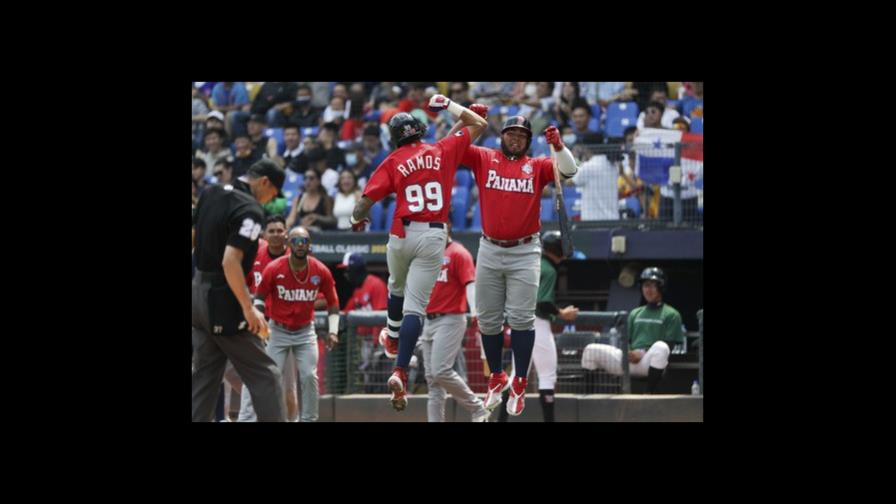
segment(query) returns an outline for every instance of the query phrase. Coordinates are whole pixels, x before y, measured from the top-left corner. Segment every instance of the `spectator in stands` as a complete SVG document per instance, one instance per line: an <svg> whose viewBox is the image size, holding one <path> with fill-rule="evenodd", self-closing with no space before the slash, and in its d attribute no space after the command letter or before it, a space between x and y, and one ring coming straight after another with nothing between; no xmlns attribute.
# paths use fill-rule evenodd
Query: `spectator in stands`
<svg viewBox="0 0 896 504"><path fill-rule="evenodd" d="M289 169L296 173L302 173L307 166L299 167L299 160L300 156L303 151L302 145L300 141L300 135L298 126L294 124L289 124L284 127L283 135L285 147L283 152L272 159L285 169Z"/></svg>
<svg viewBox="0 0 896 504"><path fill-rule="evenodd" d="M306 84L302 84L297 87L297 95L292 107L292 112L281 124L285 126L287 124L294 124L302 128L314 127L320 125L321 109L313 105L311 87Z"/></svg>
<svg viewBox="0 0 896 504"><path fill-rule="evenodd" d="M555 116L562 127L568 125L573 110L576 106L583 105L587 108L588 106L587 101L581 97L578 82L564 82L560 98L555 105Z"/></svg>
<svg viewBox="0 0 896 504"><path fill-rule="evenodd" d="M590 108L585 103L579 102L572 111L572 133L575 135L577 144L603 144L603 136L598 132L589 128L589 123L592 117Z"/></svg>
<svg viewBox="0 0 896 504"><path fill-rule="evenodd" d="M622 358L628 358L631 375L635 377L647 377L647 394L656 394L672 349L676 344L684 342L681 317L677 310L663 301L666 289L666 277L661 269L654 267L644 269L640 276L641 292L647 304L634 309L630 312L627 323L630 350L628 356L623 356L622 350L614 346L603 344L590 344L585 347L582 356L582 367L591 370L602 369L613 375L622 375Z"/></svg>
<svg viewBox="0 0 896 504"><path fill-rule="evenodd" d="M250 105L248 93L243 82L218 82L212 89L211 97L214 109L225 114L226 118L225 127L229 137L233 137L246 133L245 128L245 122L249 112Z"/></svg>
<svg viewBox="0 0 896 504"><path fill-rule="evenodd" d="M344 83L336 83L333 87L331 94L331 98L336 97L342 98L344 100L348 100L349 96L348 89Z"/></svg>
<svg viewBox="0 0 896 504"><path fill-rule="evenodd" d="M676 117L672 122L671 128L679 130L685 133L690 133L690 123L686 117Z"/></svg>
<svg viewBox="0 0 896 504"><path fill-rule="evenodd" d="M326 123L335 123L336 125L341 126L342 122L348 118L348 109L346 106L346 99L339 96L334 96L324 111L320 119L320 124L322 125Z"/></svg>
<svg viewBox="0 0 896 504"><path fill-rule="evenodd" d="M652 100L653 94L656 91L661 91L666 94L668 86L666 82L632 82L632 88L636 91L635 98L638 104L639 110L644 110Z"/></svg>
<svg viewBox="0 0 896 504"><path fill-rule="evenodd" d="M324 229L333 229L336 225L336 219L333 215L333 201L326 193L321 184L319 172L310 169L305 172L304 181L304 190L301 197L295 199L289 215L286 220L287 228L291 230L294 225L299 225L317 231Z"/></svg>
<svg viewBox="0 0 896 504"><path fill-rule="evenodd" d="M580 164L578 172L572 180L581 190L582 195L581 202L581 220L585 221L608 220L615 220L619 219L617 188L618 167L609 161L606 154L600 153L591 154L588 150L590 156L586 162Z"/></svg>
<svg viewBox="0 0 896 504"><path fill-rule="evenodd" d="M337 229L345 231L350 230L352 226L350 220L355 204L360 200L362 194L355 173L349 169L345 169L339 175L338 190L334 199L333 214L337 221Z"/></svg>
<svg viewBox="0 0 896 504"><path fill-rule="evenodd" d="M664 129L665 127L661 121L666 107L660 102L653 101L648 104L644 111L644 117L643 126L639 126L638 129L653 128Z"/></svg>
<svg viewBox="0 0 896 504"><path fill-rule="evenodd" d="M476 102L489 105L501 105L505 99L510 99L512 95L515 82L479 82L473 89L472 93Z"/></svg>
<svg viewBox="0 0 896 504"><path fill-rule="evenodd" d="M266 155L272 159L276 154L277 142L274 138L270 138L264 135L266 127L266 120L263 114L255 114L250 117L247 126L247 135L250 139L253 155L260 159Z"/></svg>
<svg viewBox="0 0 896 504"><path fill-rule="evenodd" d="M642 180L634 172L634 156L626 156L620 151L616 160L610 159L618 168L618 177L617 182L618 198L623 201L631 197L637 198L638 202L638 207L643 210L646 204L646 187ZM634 218L639 217L633 208L626 203L620 213L620 218Z"/></svg>
<svg viewBox="0 0 896 504"><path fill-rule="evenodd" d="M407 93L404 99L400 100L398 106L399 111L409 113L413 110L419 108L423 108L425 104L424 95L426 87L425 83L413 82L409 84Z"/></svg>
<svg viewBox="0 0 896 504"><path fill-rule="evenodd" d="M449 98L453 101L467 108L473 102L469 95L470 86L468 82L449 82Z"/></svg>
<svg viewBox="0 0 896 504"><path fill-rule="evenodd" d="M363 91L363 86L357 86L353 85L348 103L350 104L347 108L347 117L343 123L340 130L339 139L346 141L356 141L360 142L365 124L364 120L366 96Z"/></svg>
<svg viewBox="0 0 896 504"><path fill-rule="evenodd" d="M206 119L204 131L207 131L211 129L220 129L223 135L226 132L224 120L224 115L220 111L214 110L207 114ZM224 138L226 143L226 135Z"/></svg>
<svg viewBox="0 0 896 504"><path fill-rule="evenodd" d="M334 123L325 123L319 133L317 140L324 154L326 161L326 168L323 174L321 182L327 192L331 194L335 192L338 179L338 173L346 167L345 151L336 145L339 129L338 125Z"/></svg>
<svg viewBox="0 0 896 504"><path fill-rule="evenodd" d="M201 193L202 191L208 183L207 170L206 164L204 160L197 157L193 157L192 162L192 179L197 183L197 190Z"/></svg>
<svg viewBox="0 0 896 504"><path fill-rule="evenodd" d="M369 125L364 130L364 134L362 138L362 149L359 153L357 163L352 168L356 175L360 179L368 179L372 173L388 155L388 151L384 149L380 140L380 131L378 127L374 125Z"/></svg>
<svg viewBox="0 0 896 504"><path fill-rule="evenodd" d="M401 89L396 82L381 82L372 88L370 93L369 104L371 110L379 110L382 103L397 102L401 93ZM453 101L455 99L451 97Z"/></svg>
<svg viewBox="0 0 896 504"><path fill-rule="evenodd" d="M681 109L684 116L688 118L703 118L703 82L685 82L686 93L681 102Z"/></svg>
<svg viewBox="0 0 896 504"><path fill-rule="evenodd" d="M554 82L537 82L533 83L528 83L522 97L517 100L520 106L518 114L528 118L532 126L533 133L536 134L544 129L553 118L557 100L553 97L554 86ZM535 91L528 90L531 86Z"/></svg>
<svg viewBox="0 0 896 504"><path fill-rule="evenodd" d="M231 158L223 158L215 162L213 173L215 183L223 185L229 184L235 179L232 175L233 171Z"/></svg>
<svg viewBox="0 0 896 504"><path fill-rule="evenodd" d="M235 139L234 148L233 177L239 177L247 173L252 164L262 159L262 154L254 149L250 138L246 135L241 135Z"/></svg>
<svg viewBox="0 0 896 504"><path fill-rule="evenodd" d="M631 87L626 87L631 83L619 82L599 82L597 88L597 101L603 109L606 109L609 103L615 101L631 101L637 95L637 91Z"/></svg>
<svg viewBox="0 0 896 504"><path fill-rule="evenodd" d="M198 202L199 193L199 189L197 183L195 179L193 179L192 182L192 208L195 209L195 207Z"/></svg>
<svg viewBox="0 0 896 504"><path fill-rule="evenodd" d="M192 130L194 146L194 149L198 148L198 145L201 139L204 130L203 126L206 121L209 109L198 89L194 85L192 88Z"/></svg>
<svg viewBox="0 0 896 504"><path fill-rule="evenodd" d="M667 96L665 90L656 89L652 94L648 107L654 103L658 103L663 106L661 118L660 122L661 126L647 126L650 127L659 127L667 129L672 129L674 119L678 118L680 115L673 107L667 107ZM641 129L645 127L645 119L647 111L643 110L639 115L637 123L637 127Z"/></svg>
<svg viewBox="0 0 896 504"><path fill-rule="evenodd" d="M225 147L224 142L224 129L206 129L203 140L205 148L204 151L196 151L195 156L205 161L206 166L214 166L217 161L231 155L230 150Z"/></svg>
<svg viewBox="0 0 896 504"><path fill-rule="evenodd" d="M295 82L265 82L261 87L252 103L250 110L251 114L266 114L267 122L270 127L282 127L287 121L292 114L295 107L298 93L298 84Z"/></svg>

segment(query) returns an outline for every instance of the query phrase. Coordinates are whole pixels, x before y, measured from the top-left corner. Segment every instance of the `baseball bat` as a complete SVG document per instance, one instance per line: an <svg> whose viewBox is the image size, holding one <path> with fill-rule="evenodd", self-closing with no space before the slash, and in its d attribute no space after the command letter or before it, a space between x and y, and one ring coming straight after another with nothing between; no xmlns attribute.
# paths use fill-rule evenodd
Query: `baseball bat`
<svg viewBox="0 0 896 504"><path fill-rule="evenodd" d="M563 193L563 188L560 177L554 145L550 145L550 150L555 182L556 207L559 218L559 225L560 229L562 250L564 257L568 258L572 256L573 248Z"/></svg>

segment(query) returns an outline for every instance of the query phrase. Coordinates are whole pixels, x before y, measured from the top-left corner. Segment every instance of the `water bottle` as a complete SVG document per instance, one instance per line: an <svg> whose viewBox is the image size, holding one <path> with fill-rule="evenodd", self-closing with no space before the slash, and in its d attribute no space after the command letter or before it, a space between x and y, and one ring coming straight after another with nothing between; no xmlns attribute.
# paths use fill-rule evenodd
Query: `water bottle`
<svg viewBox="0 0 896 504"><path fill-rule="evenodd" d="M694 380L691 389L691 395L696 396L696 395L700 395L700 386L697 380Z"/></svg>
<svg viewBox="0 0 896 504"><path fill-rule="evenodd" d="M611 328L611 329L609 333L610 339L610 344L614 347L619 347L619 334L616 328L615 327Z"/></svg>

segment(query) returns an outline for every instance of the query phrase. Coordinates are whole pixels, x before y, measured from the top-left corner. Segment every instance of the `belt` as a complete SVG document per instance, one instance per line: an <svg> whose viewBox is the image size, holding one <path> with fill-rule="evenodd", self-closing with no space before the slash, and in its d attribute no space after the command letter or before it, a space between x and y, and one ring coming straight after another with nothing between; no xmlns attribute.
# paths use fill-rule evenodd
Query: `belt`
<svg viewBox="0 0 896 504"><path fill-rule="evenodd" d="M430 314L427 314L426 317L429 320L433 320L446 315L452 315L449 313L434 313Z"/></svg>
<svg viewBox="0 0 896 504"><path fill-rule="evenodd" d="M441 222L429 222L428 224L430 228L438 228L443 229L445 226L445 224ZM408 225L412 222L420 222L418 221L412 221L408 219L402 219L402 221L403 225L407 226Z"/></svg>
<svg viewBox="0 0 896 504"><path fill-rule="evenodd" d="M522 239L505 241L497 240L491 238L483 234L482 237L486 240L500 247L504 248L508 248L523 244L529 243L533 241L537 235L534 234Z"/></svg>
<svg viewBox="0 0 896 504"><path fill-rule="evenodd" d="M297 332L302 329L308 327L311 323L298 326L291 326L284 324L272 319L271 322L272 324L277 326L290 332Z"/></svg>

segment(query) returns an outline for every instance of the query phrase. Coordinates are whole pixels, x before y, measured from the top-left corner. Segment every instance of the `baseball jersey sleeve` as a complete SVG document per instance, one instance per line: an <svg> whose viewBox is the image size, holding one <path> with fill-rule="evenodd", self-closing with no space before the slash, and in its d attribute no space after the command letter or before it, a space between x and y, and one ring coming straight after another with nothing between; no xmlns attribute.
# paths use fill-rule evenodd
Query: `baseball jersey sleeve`
<svg viewBox="0 0 896 504"><path fill-rule="evenodd" d="M229 231L226 244L241 249L244 254L249 252L253 244L258 240L261 230L263 215L259 208L244 207L235 211L229 221L228 226Z"/></svg>
<svg viewBox="0 0 896 504"><path fill-rule="evenodd" d="M274 263L272 262L265 267L262 273L262 279L255 291L255 296L261 298L266 298L270 292L272 288L274 273Z"/></svg>
<svg viewBox="0 0 896 504"><path fill-rule="evenodd" d="M451 135L442 139L438 143L442 148L444 153L450 154L451 158L460 162L472 141L468 127L463 127L458 131Z"/></svg>
<svg viewBox="0 0 896 504"><path fill-rule="evenodd" d="M394 185L391 176L391 163L384 162L374 171L365 187L363 195L375 202L384 198L388 195L395 192Z"/></svg>
<svg viewBox="0 0 896 504"><path fill-rule="evenodd" d="M487 150L483 148L474 145L470 145L462 157L461 164L469 168L479 181L480 179L480 173L486 164L483 160L487 155Z"/></svg>
<svg viewBox="0 0 896 504"><path fill-rule="evenodd" d="M540 187L537 189L542 189L549 183L554 181L554 177L553 164L550 158L546 157L539 157L532 160L532 162L535 166L535 169L540 173Z"/></svg>

